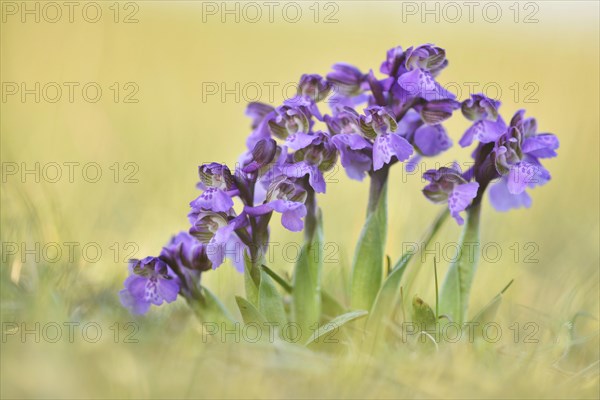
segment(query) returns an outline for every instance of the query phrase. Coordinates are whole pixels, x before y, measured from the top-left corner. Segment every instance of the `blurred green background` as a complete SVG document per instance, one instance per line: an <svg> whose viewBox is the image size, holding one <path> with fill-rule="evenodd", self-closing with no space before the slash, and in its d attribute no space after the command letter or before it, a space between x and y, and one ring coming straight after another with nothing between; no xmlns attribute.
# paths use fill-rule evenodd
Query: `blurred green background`
<svg viewBox="0 0 600 400"><path fill-rule="evenodd" d="M465 3L369 1L275 3L271 17L265 3L160 1L76 3L70 23L67 7L44 2L3 2L1 35L2 283L1 397L276 397L595 397L598 393L598 343L561 367L554 365L566 347L567 322L579 311L597 318L599 311L599 53L598 2L572 1L478 3L471 13ZM498 214L485 201L481 241L503 250L497 261L482 259L474 284L470 311L480 308L511 279L515 279L498 319L506 330L515 321L534 321L540 325L539 345L497 346L482 355L459 345L436 360L401 352L382 363L349 359L339 364L326 357L257 346L203 345L198 326L182 302L154 310L144 318L134 318L119 307L117 293L126 274L126 257L157 254L173 233L187 229L188 202L196 196L197 165L212 161L234 164L244 148L251 122L243 115L248 100L280 103L303 72L326 74L333 63L343 61L377 72L388 48L433 43L446 49L450 63L438 79L463 99L480 90L501 100L505 120L521 107L538 119L539 131L556 133L561 141L560 156L545 163L552 174L550 185L532 190L533 207ZM329 174L327 193L317 198L324 212L326 241L332 244L334 262L324 265L324 286L344 294L353 247L364 220L368 184L351 181L340 168ZM390 179L388 253L395 260L406 242L417 242L440 209L422 197L420 174L406 174L397 166ZM10 321L34 329L35 324L74 322L99 324L103 334L97 344L76 336L74 342L35 343L35 335L6 334ZM234 311L234 295L243 292L243 280L229 265L206 274L203 281ZM416 281L415 292L432 304L434 300L430 255ZM426 164L468 161L471 150L456 147ZM458 239L459 227L449 222L438 239L441 252ZM445 125L456 144L469 123L458 115ZM271 239L282 244L300 242L303 238L274 225ZM136 321L138 343L123 343L126 322ZM278 250L272 267L288 274L292 266ZM582 317L589 332L597 343L598 320ZM65 243L77 242L74 259L69 259ZM591 364L595 379L576 374ZM34 172L21 176L23 168L34 169L39 162L39 183ZM40 248L41 259L23 249ZM76 163L72 181L67 163ZM54 183L55 168L59 164L61 177ZM52 244L57 242L63 253L57 256ZM103 91L95 103L97 86ZM94 261L96 248L103 253ZM114 323L121 335L115 339Z"/></svg>

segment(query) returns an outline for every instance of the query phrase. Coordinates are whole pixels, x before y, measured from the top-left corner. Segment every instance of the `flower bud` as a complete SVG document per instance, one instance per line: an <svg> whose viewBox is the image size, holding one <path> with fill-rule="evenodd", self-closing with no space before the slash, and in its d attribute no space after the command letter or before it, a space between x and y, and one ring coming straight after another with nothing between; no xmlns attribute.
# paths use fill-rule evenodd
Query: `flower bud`
<svg viewBox="0 0 600 400"><path fill-rule="evenodd" d="M270 138L261 140L256 144L251 153L251 160L242 169L243 172L248 173L254 172L264 167L269 164L273 161L277 154L278 147L274 139Z"/></svg>
<svg viewBox="0 0 600 400"><path fill-rule="evenodd" d="M233 178L229 168L225 165L214 163L210 163L199 166L199 174L201 182L207 188L216 188L227 191L233 188L234 184Z"/></svg>
<svg viewBox="0 0 600 400"><path fill-rule="evenodd" d="M247 106L246 111L246 115L252 118L252 129L256 129L267 115L275 110L274 107L264 103L258 102L250 102Z"/></svg>
<svg viewBox="0 0 600 400"><path fill-rule="evenodd" d="M447 66L448 62L446 59L445 50L436 46L430 44L426 44L414 48L410 48L405 52L407 53L406 60L406 69L411 70L418 68L430 72L432 76L436 76L441 70Z"/></svg>
<svg viewBox="0 0 600 400"><path fill-rule="evenodd" d="M360 125L360 116L353 108L345 107L335 113L333 117L326 115L325 119L328 129L332 135L341 134L363 134Z"/></svg>
<svg viewBox="0 0 600 400"><path fill-rule="evenodd" d="M397 128L397 123L395 119L385 108L378 106L369 106L365 111L365 115L360 117L360 123L362 131L367 137L372 139L379 135L396 132Z"/></svg>
<svg viewBox="0 0 600 400"><path fill-rule="evenodd" d="M380 72L381 72L390 76L396 76L398 73L400 68L405 61L405 53L402 48L403 47L398 46L387 51L386 61L383 62L380 67Z"/></svg>
<svg viewBox="0 0 600 400"><path fill-rule="evenodd" d="M216 233L218 229L227 225L228 223L227 214L220 212L215 212L203 210L201 211L192 211L189 216L192 223L189 233L203 243L209 243Z"/></svg>
<svg viewBox="0 0 600 400"><path fill-rule="evenodd" d="M302 107L295 107L284 105L277 108L277 116L268 122L271 131L274 136L280 139L286 139L289 135L297 133L307 133L310 128L310 116Z"/></svg>
<svg viewBox="0 0 600 400"><path fill-rule="evenodd" d="M339 93L345 96L351 97L360 94L361 90L361 86L366 76L357 68L349 64L343 63L339 63L334 65L333 66L333 71L328 74L326 78L332 85L335 93Z"/></svg>
<svg viewBox="0 0 600 400"><path fill-rule="evenodd" d="M431 182L423 190L424 195L433 202L438 203L445 202L455 186L467 183L467 182L462 176L457 168L443 167L437 170L428 170L423 174L423 178Z"/></svg>
<svg viewBox="0 0 600 400"><path fill-rule="evenodd" d="M482 94L473 94L470 99L464 101L461 106L461 111L465 117L472 121L486 120L495 121L499 118L498 109L501 105L500 101L489 98Z"/></svg>
<svg viewBox="0 0 600 400"><path fill-rule="evenodd" d="M162 248L160 257L171 266L173 270L182 272L186 269L201 271L206 271L212 268L206 252L206 246L195 238L191 236L186 232L181 232L172 238L168 245Z"/></svg>
<svg viewBox="0 0 600 400"><path fill-rule="evenodd" d="M519 163L523 158L522 147L522 136L520 130L511 126L506 133L499 138L491 155L493 161L498 172L502 175L508 174L511 166Z"/></svg>
<svg viewBox="0 0 600 400"><path fill-rule="evenodd" d="M460 107L460 103L454 100L450 99L445 99L443 100L435 100L427 102L421 109L420 112L423 121L430 125L438 124L451 117L452 116L452 112Z"/></svg>
<svg viewBox="0 0 600 400"><path fill-rule="evenodd" d="M306 191L294 182L285 176L281 176L271 182L267 191L266 199L268 203L275 200L283 200L304 203L306 199L307 195Z"/></svg>
<svg viewBox="0 0 600 400"><path fill-rule="evenodd" d="M304 74L301 78L299 83L298 90L298 95L308 97L314 101L314 102L318 102L326 98L329 93L331 89L331 83L329 82L319 75L315 74Z"/></svg>

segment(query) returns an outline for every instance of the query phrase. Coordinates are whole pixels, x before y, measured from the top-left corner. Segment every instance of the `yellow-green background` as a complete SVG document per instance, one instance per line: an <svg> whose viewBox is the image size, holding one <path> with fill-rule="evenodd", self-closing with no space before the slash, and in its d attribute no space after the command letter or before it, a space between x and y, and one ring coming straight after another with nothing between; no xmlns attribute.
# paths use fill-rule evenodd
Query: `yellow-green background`
<svg viewBox="0 0 600 400"><path fill-rule="evenodd" d="M100 262L90 264L81 259L50 264L18 261L2 262L2 321L28 322L97 321L105 335L96 345L84 342L48 344L9 338L2 344L1 383L2 397L259 397L540 397L595 397L598 393L598 348L593 346L567 367L554 365L565 348L566 322L580 310L598 318L599 208L599 53L598 4L594 2L538 2L537 23L515 23L511 2L498 2L504 14L498 23L485 22L479 5L470 24L464 4L462 21L453 23L411 16L402 21L402 2L338 1L337 23L313 22L312 2L300 2L304 17L297 24L287 23L276 10L275 23L235 23L231 15L224 24L215 15L202 22L202 2L138 1L137 24L114 23L110 2L101 2L104 17L97 24L87 23L76 13L74 23L20 22L18 16L8 16L1 29L1 82L98 82L105 92L98 103L88 104L78 94L73 105L64 96L56 105L11 97L1 104L2 163L98 162L104 174L99 183L85 183L78 174L74 182L38 183L9 176L2 184L2 242L98 242L104 253ZM140 256L156 254L173 233L187 228L188 202L196 196L197 165L211 160L235 164L250 130L243 98L211 96L203 102L202 82L225 83L228 88L257 81L267 102L266 82L278 82L276 102L282 101L281 86L296 81L302 73L327 73L334 62L343 61L377 71L387 49L397 45L406 47L429 42L445 48L451 65L439 77L441 83L459 82L464 99L469 92L465 82L495 83L502 88L502 113L507 120L520 107L538 119L540 131L554 132L562 141L558 158L546 161L553 178L547 186L532 190L533 208L501 213L493 211L486 200L482 221L482 242L497 242L504 254L498 263L480 263L472 295L471 312L482 306L513 277L515 281L498 318L506 333L513 321L534 321L540 325L540 345L496 345L479 352L459 344L438 357L399 352L380 362L350 359L339 361L252 346L201 344L198 327L183 303L155 309L144 318L133 318L119 307L116 295L126 274L125 263L112 261L111 243L137 242ZM368 184L350 181L340 169L319 201L324 213L326 240L339 246L339 263L325 264L324 285L341 294L354 245L363 222ZM415 174L404 180L397 166L390 177L388 254L394 259L400 255L403 242L417 242L440 207L428 203L419 192L423 184ZM206 274L204 282L234 311L233 295L243 293L242 277L227 266ZM110 324L136 321L140 327L138 344L112 343ZM114 82L135 82L139 87L136 104L113 103L109 87ZM116 162L138 164L137 183L114 183L109 167ZM514 262L510 246L516 242L522 247L527 242L538 243L537 263ZM430 257L416 283L415 291L432 304L434 298ZM455 144L469 123L459 116L446 124ZM299 242L302 236L274 227L271 240L282 243ZM456 147L436 160L468 160L471 150ZM452 222L443 230L440 245L458 240L459 228ZM538 89L535 103L524 103L524 85L532 81ZM279 254L274 268L290 272L292 267ZM515 82L522 88L517 102L511 89ZM573 375L595 361L590 374ZM587 324L592 335L598 335L597 321ZM531 9L520 3L521 18Z"/></svg>

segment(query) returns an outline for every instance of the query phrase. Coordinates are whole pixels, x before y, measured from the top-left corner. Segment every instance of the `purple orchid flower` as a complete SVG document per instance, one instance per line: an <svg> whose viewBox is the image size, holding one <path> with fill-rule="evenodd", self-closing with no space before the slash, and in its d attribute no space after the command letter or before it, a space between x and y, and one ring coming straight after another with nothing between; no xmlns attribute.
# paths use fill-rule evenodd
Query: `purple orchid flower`
<svg viewBox="0 0 600 400"><path fill-rule="evenodd" d="M526 192L527 187L533 188L538 185L543 185L551 179L550 173L541 165L539 158L551 158L557 155L556 150L559 146L559 141L555 135L548 133L537 134L537 121L533 118L524 118L525 110L520 110L514 115L507 130L496 142L490 156L501 179L490 188L490 200L495 209L502 211L506 211L512 208L518 208L522 206L528 208L531 204L531 199Z"/></svg>
<svg viewBox="0 0 600 400"><path fill-rule="evenodd" d="M242 212L239 216L235 216L232 209L229 213L221 212L215 212L207 210L193 208L188 217L192 226L189 231L189 235L193 236L206 245L206 253L208 258L212 264L212 268L215 269L223 263L226 257L232 259L234 265L238 271L243 272L244 251L246 247L244 243L234 231L246 227L248 223L246 214Z"/></svg>
<svg viewBox="0 0 600 400"><path fill-rule="evenodd" d="M235 187L232 175L228 167L224 165L216 163L205 164L199 167L199 172L200 180L198 187L205 191L189 204L194 208L201 208L218 212L223 212L227 211L233 207L233 201L232 196L236 195L238 191Z"/></svg>
<svg viewBox="0 0 600 400"><path fill-rule="evenodd" d="M476 197L479 186L478 182L467 182L460 172L457 165L451 167L443 167L437 170L427 170L422 177L430 182L423 190L424 195L430 200L435 203L440 203L447 202L452 217L456 220L459 225L463 224L464 220L460 214L463 211L471 204L472 200Z"/></svg>
<svg viewBox="0 0 600 400"><path fill-rule="evenodd" d="M167 245L163 247L159 257L166 262L171 267L173 271L178 271L184 275L186 270L200 271L206 271L211 269L211 264L206 251L206 245L184 230L173 237Z"/></svg>
<svg viewBox="0 0 600 400"><path fill-rule="evenodd" d="M300 111L307 116L310 128L315 124L311 117L315 117L317 120L321 121L323 117L315 101L310 96L304 95L298 95L288 99L284 100L283 105L288 107L295 108Z"/></svg>
<svg viewBox="0 0 600 400"><path fill-rule="evenodd" d="M332 86L331 82L327 80L320 75L316 74L305 74L301 76L300 81L298 87L298 96L306 97L315 103L321 101L326 98L329 94L331 90Z"/></svg>
<svg viewBox="0 0 600 400"><path fill-rule="evenodd" d="M316 192L324 193L326 188L323 173L330 170L334 167L337 157L337 147L331 142L331 138L328 133L321 131L306 133L298 133L288 136L286 143L288 147L295 151L289 164L283 166L281 172L288 177L299 178L306 175L309 175L309 183Z"/></svg>
<svg viewBox="0 0 600 400"><path fill-rule="evenodd" d="M265 215L274 211L278 212L282 214L281 221L282 225L287 229L295 232L300 231L304 228L304 223L302 219L307 213L305 202L307 195L306 191L301 187L290 179L284 176L280 176L273 181L268 190L264 204L254 207L246 206L244 210L248 215L255 216Z"/></svg>
<svg viewBox="0 0 600 400"><path fill-rule="evenodd" d="M448 63L445 57L445 50L430 44L426 44L413 48L409 48L404 56L406 72L402 73L398 78L398 82L401 88L408 92L413 97L420 97L428 101L435 100L454 99L455 95L448 91L435 81L435 77Z"/></svg>
<svg viewBox="0 0 600 400"><path fill-rule="evenodd" d="M288 104L284 104L276 109L276 116L268 121L268 125L273 135L277 138L284 140L291 134L302 133L307 133L310 131L312 124L310 110L306 107L301 107L299 103L301 102L302 98L296 97L287 101Z"/></svg>
<svg viewBox="0 0 600 400"><path fill-rule="evenodd" d="M242 167L241 170L245 173L253 173L261 170L273 162L277 157L278 154L281 150L274 139L268 138L266 139L262 139L256 143L252 151L244 155L241 160Z"/></svg>
<svg viewBox="0 0 600 400"><path fill-rule="evenodd" d="M331 142L331 137L328 132L321 131L317 131L306 134L301 133L289 136L286 141L286 144L290 149L295 150L294 157L294 161L300 161L304 160L319 166L323 170L329 170L335 163L337 154L336 149Z"/></svg>
<svg viewBox="0 0 600 400"><path fill-rule="evenodd" d="M506 130L506 124L498 112L498 110L501 104L500 101L494 100L487 97L482 94L473 94L470 99L465 100L462 104L462 112L465 117L474 122L472 126L465 132L459 143L463 147L467 147L475 140L484 143L495 142Z"/></svg>
<svg viewBox="0 0 600 400"><path fill-rule="evenodd" d="M413 163L422 156L431 157L436 156L452 147L452 142L445 129L439 122L441 122L441 117L434 118L429 116L424 119L422 115L428 115L426 110L419 112L414 109L409 109L404 116L398 123L398 127L396 132L403 136L415 148L417 155L411 159ZM439 113L451 112L456 106L449 103L445 111L439 111Z"/></svg>
<svg viewBox="0 0 600 400"><path fill-rule="evenodd" d="M361 127L364 134L369 138L374 139L373 154L373 169L378 170L391 161L392 157L396 157L399 161L404 161L408 159L413 152L413 148L407 140L397 133L397 124L394 118L384 107L376 106L371 106L365 109L365 115L361 117Z"/></svg>
<svg viewBox="0 0 600 400"><path fill-rule="evenodd" d="M354 97L360 95L365 81L365 75L357 67L344 63L337 63L332 66L333 71L327 74L326 78L330 83L335 93L345 97Z"/></svg>
<svg viewBox="0 0 600 400"><path fill-rule="evenodd" d="M168 264L168 265L180 279L180 294L187 298L192 298L196 296L200 283L202 273L211 269L212 264L208 257L205 244L192 237L187 231L182 231L172 237L169 243L162 248L159 258Z"/></svg>
<svg viewBox="0 0 600 400"><path fill-rule="evenodd" d="M401 46L398 46L387 51L386 60L381 64L380 68L380 72L387 75L391 77L396 77L401 74L407 71L405 67L405 62L406 54Z"/></svg>
<svg viewBox="0 0 600 400"><path fill-rule="evenodd" d="M331 141L338 150L340 154L341 162L348 176L352 179L362 181L371 168L372 164L371 156L372 152L372 143L363 137L360 125L360 115L353 108L347 107L334 108L334 116L326 115L324 119L332 136Z"/></svg>
<svg viewBox="0 0 600 400"><path fill-rule="evenodd" d="M300 161L300 162L284 164L280 169L282 175L289 178L301 178L308 175L308 180L310 185L315 192L320 193L325 193L326 189L326 183L323 174L317 165L307 161Z"/></svg>
<svg viewBox="0 0 600 400"><path fill-rule="evenodd" d="M406 69L411 70L417 68L427 71L434 77L438 75L440 71L448 65L448 61L446 58L445 50L431 44L425 44L415 47L410 47L406 52Z"/></svg>
<svg viewBox="0 0 600 400"><path fill-rule="evenodd" d="M344 167L347 174L351 179L362 181L366 175L367 172L371 169L372 163L371 157L362 151L367 150L370 154L372 151L372 147L371 143L359 134L352 133L350 134L343 134L335 135L332 139L333 144L337 147L340 153L340 158L342 166Z"/></svg>
<svg viewBox="0 0 600 400"><path fill-rule="evenodd" d="M354 108L346 106L335 107L333 111L333 116L325 115L324 120L332 136L342 134L358 134L362 135L362 131L360 123L360 115L356 112Z"/></svg>
<svg viewBox="0 0 600 400"><path fill-rule="evenodd" d="M166 262L156 257L147 257L141 260L134 259L130 261L129 265L130 275L124 282L125 289L120 291L119 295L122 305L129 309L133 314L144 314L149 310L151 303L158 306L165 302L170 303L176 300L178 294L180 289L180 280L167 264Z"/></svg>

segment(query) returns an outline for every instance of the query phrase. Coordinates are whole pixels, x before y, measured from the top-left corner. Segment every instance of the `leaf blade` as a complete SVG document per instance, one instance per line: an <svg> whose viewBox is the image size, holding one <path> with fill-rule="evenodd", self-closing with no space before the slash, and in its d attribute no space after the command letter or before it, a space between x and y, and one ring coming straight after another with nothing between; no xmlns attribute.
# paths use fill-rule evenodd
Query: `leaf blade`
<svg viewBox="0 0 600 400"><path fill-rule="evenodd" d="M361 231L355 252L352 269L351 294L351 300L352 308L357 309L371 309L381 285L383 279L384 259L384 250L387 231L387 184L384 185L375 209L369 213L366 221Z"/></svg>
<svg viewBox="0 0 600 400"><path fill-rule="evenodd" d="M322 250L323 246L322 214L319 209L316 220L313 233L310 235L310 242L304 243L294 269L292 301L293 301L293 311L294 321L300 326L303 340L308 334L309 328L320 320L322 304L320 283L323 260Z"/></svg>
<svg viewBox="0 0 600 400"><path fill-rule="evenodd" d="M237 295L235 298L243 320L245 324L256 323L260 324L261 326L266 322L266 319L254 305L247 300Z"/></svg>
<svg viewBox="0 0 600 400"><path fill-rule="evenodd" d="M339 316L320 327L316 330L305 344L307 346L316 341L323 336L336 329L337 329L351 321L364 317L369 313L364 310L355 310Z"/></svg>
<svg viewBox="0 0 600 400"><path fill-rule="evenodd" d="M287 322L287 318L281 294L277 290L271 277L265 272L261 271L261 277L258 292L258 311L266 318L268 322L279 324L280 328L284 326Z"/></svg>

